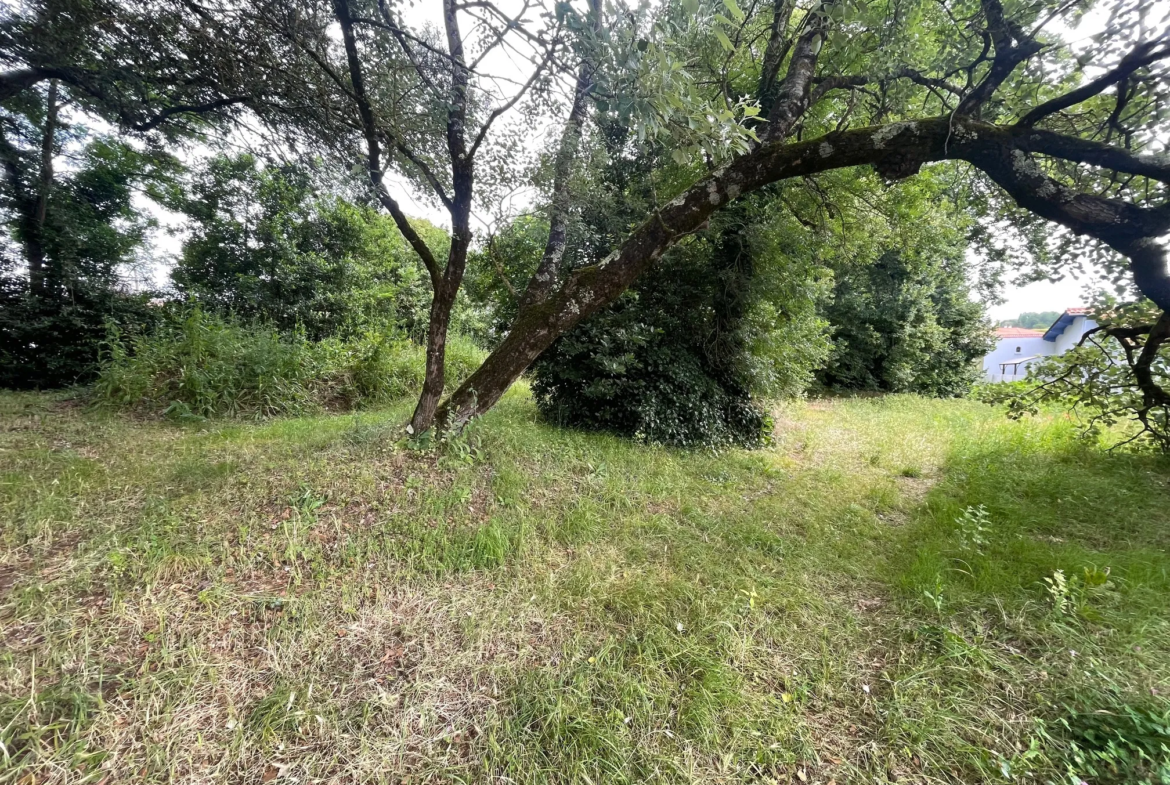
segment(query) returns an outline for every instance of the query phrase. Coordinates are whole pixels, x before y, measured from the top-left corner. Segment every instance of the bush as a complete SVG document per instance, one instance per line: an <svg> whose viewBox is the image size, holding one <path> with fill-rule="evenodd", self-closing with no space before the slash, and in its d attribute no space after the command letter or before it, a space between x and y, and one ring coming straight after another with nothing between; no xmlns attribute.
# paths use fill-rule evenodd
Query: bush
<svg viewBox="0 0 1170 785"><path fill-rule="evenodd" d="M0 387L14 389L50 389L91 382L97 373L100 349L110 324L114 324L123 334L139 333L147 329L157 316L156 309L149 305L149 295L123 293L112 287L75 285L66 297L36 297L28 292L27 281L0 273Z"/></svg>
<svg viewBox="0 0 1170 785"><path fill-rule="evenodd" d="M303 329L311 340L351 334L369 324L389 324L417 338L425 334L430 296L424 268L391 219L374 209L321 193L322 187L339 184L318 182L312 169L303 165L264 166L252 155L215 157L193 173L187 187L168 206L186 215L188 236L171 277L184 300L208 310L271 324L281 330ZM448 243L445 231L418 220L413 222L437 253Z"/></svg>
<svg viewBox="0 0 1170 785"><path fill-rule="evenodd" d="M801 395L830 350L824 322L816 314L817 303L826 292L823 269L790 252L775 230L777 218L760 206L748 206L713 218L709 229L671 251L616 301L559 338L533 367L533 391L544 416L560 424L608 431L675 446L722 445L758 446L770 437L771 421L759 396L791 397Z"/></svg>
<svg viewBox="0 0 1170 785"><path fill-rule="evenodd" d="M538 361L532 387L538 406L546 418L560 425L615 432L653 442L683 446L735 444L753 446L765 439L771 427L768 417L753 401L747 390L735 387L731 379L721 384L695 352L668 339L662 330L639 323L617 326L626 317L638 317L618 307L587 321L559 339Z"/></svg>
<svg viewBox="0 0 1170 785"><path fill-rule="evenodd" d="M1067 766L1071 781L1079 781L1083 778L1102 785L1127 783L1152 784L1170 782L1170 707L1164 703L1147 705L1110 701L1106 705L1080 706L1064 706L1064 715L1050 725L1054 756Z"/></svg>
<svg viewBox="0 0 1170 785"><path fill-rule="evenodd" d="M124 341L115 330L109 338L106 358L94 389L98 404L121 408L130 407L201 417L292 414L328 408L349 408L392 401L411 395L421 388L425 367L424 349L391 331L370 331L349 340L331 339L314 343L299 333L281 333L269 327L244 324L197 310L170 318L154 333ZM455 335L448 343L447 384L457 384L477 367L484 355L467 339Z"/></svg>

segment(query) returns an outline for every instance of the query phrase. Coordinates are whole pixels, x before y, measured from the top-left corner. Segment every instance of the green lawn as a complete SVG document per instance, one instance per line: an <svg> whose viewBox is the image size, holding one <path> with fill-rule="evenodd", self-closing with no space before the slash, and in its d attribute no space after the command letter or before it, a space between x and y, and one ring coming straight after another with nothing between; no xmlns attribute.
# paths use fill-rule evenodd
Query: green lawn
<svg viewBox="0 0 1170 785"><path fill-rule="evenodd" d="M1101 452L1080 442L1062 416L1016 423L983 404L898 397L808 402L778 408L776 445L761 451L683 452L543 426L524 390L515 390L465 439L438 453L413 451L397 440L407 409L194 428L91 413L60 395L0 394L0 782L263 782L721 783L1050 782L1170 782L1160 745L1170 745L1170 467L1164 459Z"/></svg>

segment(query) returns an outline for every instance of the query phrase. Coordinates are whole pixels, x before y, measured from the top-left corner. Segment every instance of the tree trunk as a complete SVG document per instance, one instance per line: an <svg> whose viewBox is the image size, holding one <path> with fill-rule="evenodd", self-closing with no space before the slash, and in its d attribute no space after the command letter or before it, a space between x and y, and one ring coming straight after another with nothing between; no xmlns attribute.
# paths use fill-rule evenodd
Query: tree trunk
<svg viewBox="0 0 1170 785"><path fill-rule="evenodd" d="M470 214L471 170L465 167L456 170L458 192L469 195L454 203L452 243L444 271L435 284L429 319L424 384L409 425L409 432L416 435L424 433L434 425L435 417L445 386L445 351L450 319L464 273L471 241Z"/></svg>
<svg viewBox="0 0 1170 785"><path fill-rule="evenodd" d="M36 200L32 213L28 218L23 240L29 271L30 292L40 298L46 294L45 275L44 225L46 221L49 196L53 182L53 156L58 108L58 84L56 79L49 81L44 128L42 134L41 159Z"/></svg>
<svg viewBox="0 0 1170 785"><path fill-rule="evenodd" d="M426 368L423 386L408 428L410 434L420 434L431 428L445 385L445 349L450 317L457 289L450 289L445 284L435 290L430 311L426 349Z"/></svg>

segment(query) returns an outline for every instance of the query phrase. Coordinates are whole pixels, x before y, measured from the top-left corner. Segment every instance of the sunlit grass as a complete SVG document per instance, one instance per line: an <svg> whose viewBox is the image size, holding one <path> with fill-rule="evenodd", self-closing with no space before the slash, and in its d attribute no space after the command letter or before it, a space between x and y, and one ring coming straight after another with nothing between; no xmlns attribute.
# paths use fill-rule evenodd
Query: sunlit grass
<svg viewBox="0 0 1170 785"><path fill-rule="evenodd" d="M1153 738L1170 689L1170 486L1165 460L1103 453L1083 443L1060 417L1012 423L982 404L898 397L789 404L777 409L777 444L761 451L682 452L541 425L524 390L516 390L475 428L469 439L440 453L413 451L400 437L407 404L382 411L194 427L92 414L59 396L0 395L0 699L1 781L76 782L258 781L280 775L306 781L623 782L1060 782L1074 765L1097 767L1092 783L1163 777L1150 765L1109 770L1109 761L1075 763L1091 720L1127 739Z"/></svg>

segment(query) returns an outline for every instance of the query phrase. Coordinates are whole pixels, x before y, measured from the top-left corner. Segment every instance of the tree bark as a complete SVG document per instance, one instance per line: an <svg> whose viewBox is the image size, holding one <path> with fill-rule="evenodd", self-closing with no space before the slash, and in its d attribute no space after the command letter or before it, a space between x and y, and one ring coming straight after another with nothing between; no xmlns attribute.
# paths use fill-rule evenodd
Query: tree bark
<svg viewBox="0 0 1170 785"><path fill-rule="evenodd" d="M28 266L30 291L34 296L43 297L46 293L46 262L44 244L44 228L47 216L49 198L54 179L53 162L58 109L58 82L54 79L49 82L44 126L42 134L41 157L36 200L31 214L28 219L23 239Z"/></svg>
<svg viewBox="0 0 1170 785"><path fill-rule="evenodd" d="M451 314L464 274L471 239L470 220L470 198L465 208L453 211L454 225L451 248L445 270L434 290L429 319L424 383L408 428L411 434L421 434L431 428L445 388L445 352Z"/></svg>
<svg viewBox="0 0 1170 785"><path fill-rule="evenodd" d="M572 104L559 143L554 166L554 177L549 212L549 231L543 255L520 301L521 311L544 301L559 283L562 261L566 247L570 200L569 184L572 165L576 156L588 111L588 99L593 87L594 63L586 56L579 65ZM596 33L601 23L601 0L590 0L591 25Z"/></svg>
<svg viewBox="0 0 1170 785"><path fill-rule="evenodd" d="M445 352L451 312L463 278L472 237L470 218L473 196L474 169L472 156L468 152L466 140L467 99L469 76L464 57L463 40L459 27L456 0L443 0L448 53L452 64L446 128L447 144L452 166L452 198L450 208L452 220L452 238L446 266L435 285L429 324L424 384L409 425L409 431L414 434L422 434L433 426L445 386Z"/></svg>
<svg viewBox="0 0 1170 785"><path fill-rule="evenodd" d="M420 434L429 429L440 401L445 385L445 350L450 317L454 301L454 291L443 285L435 289L429 316L426 350L426 366L423 386L407 431L412 434Z"/></svg>

